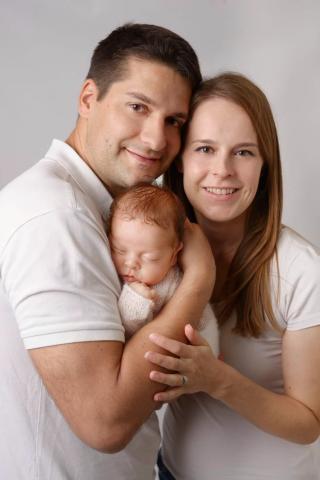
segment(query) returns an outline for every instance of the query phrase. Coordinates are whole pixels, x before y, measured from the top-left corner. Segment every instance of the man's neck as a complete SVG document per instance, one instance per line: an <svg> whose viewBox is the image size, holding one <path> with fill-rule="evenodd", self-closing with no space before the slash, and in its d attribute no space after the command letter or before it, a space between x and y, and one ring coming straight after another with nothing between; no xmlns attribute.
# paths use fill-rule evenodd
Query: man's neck
<svg viewBox="0 0 320 480"><path fill-rule="evenodd" d="M90 166L88 161L86 160L84 152L84 149L82 145L81 137L79 133L78 128L76 127L65 141L70 147L74 149L79 156Z"/></svg>

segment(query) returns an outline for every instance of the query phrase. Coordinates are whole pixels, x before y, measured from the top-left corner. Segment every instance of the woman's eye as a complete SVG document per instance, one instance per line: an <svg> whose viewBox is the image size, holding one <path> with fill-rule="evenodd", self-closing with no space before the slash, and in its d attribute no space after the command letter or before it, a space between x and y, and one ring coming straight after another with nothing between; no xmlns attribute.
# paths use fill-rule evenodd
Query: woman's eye
<svg viewBox="0 0 320 480"><path fill-rule="evenodd" d="M248 150L240 150L236 152L236 155L241 156L253 156L253 152L252 152Z"/></svg>
<svg viewBox="0 0 320 480"><path fill-rule="evenodd" d="M197 152L206 153L210 153L212 150L212 148L208 146L200 146L202 147L198 147L196 150Z"/></svg>

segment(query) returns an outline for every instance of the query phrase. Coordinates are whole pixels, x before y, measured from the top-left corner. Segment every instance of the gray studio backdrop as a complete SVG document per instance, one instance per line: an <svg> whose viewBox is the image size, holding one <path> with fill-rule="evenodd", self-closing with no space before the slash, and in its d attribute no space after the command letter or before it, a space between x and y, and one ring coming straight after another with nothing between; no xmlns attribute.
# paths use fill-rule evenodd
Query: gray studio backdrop
<svg viewBox="0 0 320 480"><path fill-rule="evenodd" d="M0 0L0 109L1 154L0 169L0 187L38 160L46 151L53 137L65 139L75 123L77 98L81 83L86 74L92 49L107 32L126 21L135 21L160 24L176 31L189 40L197 51L204 75L211 75L226 69L239 71L249 76L261 86L271 101L279 131L283 164L285 194L284 221L316 244L320 245L320 211L318 198L320 170L319 120L320 112L320 0L131 0L100 0Z"/></svg>
<svg viewBox="0 0 320 480"><path fill-rule="evenodd" d="M43 156L48 148L52 138L65 139L73 127L77 116L77 98L81 84L87 72L90 56L97 42L115 27L127 21L134 21L159 24L174 30L190 41L198 53L203 72L207 77L227 69L242 72L259 84L270 99L279 131L284 173L284 222L290 225L314 243L320 246L320 211L318 198L320 169L320 0L116 0L0 0L0 131L1 139L0 188Z"/></svg>

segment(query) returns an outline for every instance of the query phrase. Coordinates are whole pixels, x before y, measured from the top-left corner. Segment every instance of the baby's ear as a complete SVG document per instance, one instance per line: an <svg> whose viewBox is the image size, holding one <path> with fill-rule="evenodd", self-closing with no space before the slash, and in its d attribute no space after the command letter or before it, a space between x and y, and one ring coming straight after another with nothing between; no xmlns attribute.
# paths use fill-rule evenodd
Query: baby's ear
<svg viewBox="0 0 320 480"><path fill-rule="evenodd" d="M177 258L178 254L183 248L183 242L179 242L177 246L175 247L172 258L171 262L171 266L174 266L177 262Z"/></svg>

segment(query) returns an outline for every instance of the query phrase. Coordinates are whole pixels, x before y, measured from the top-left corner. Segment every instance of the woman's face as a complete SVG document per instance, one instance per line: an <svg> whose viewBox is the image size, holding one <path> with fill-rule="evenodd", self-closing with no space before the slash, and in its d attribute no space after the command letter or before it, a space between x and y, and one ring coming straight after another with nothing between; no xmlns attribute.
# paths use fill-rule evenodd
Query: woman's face
<svg viewBox="0 0 320 480"><path fill-rule="evenodd" d="M257 191L263 161L258 148L257 136L249 117L243 109L231 101L221 98L213 98L205 101L196 109L190 124L183 156L184 188L187 196L195 211L198 221L204 220L216 223L229 222L243 218L244 223L246 213L254 198Z"/></svg>

